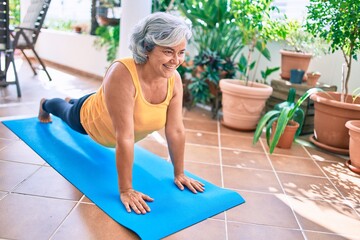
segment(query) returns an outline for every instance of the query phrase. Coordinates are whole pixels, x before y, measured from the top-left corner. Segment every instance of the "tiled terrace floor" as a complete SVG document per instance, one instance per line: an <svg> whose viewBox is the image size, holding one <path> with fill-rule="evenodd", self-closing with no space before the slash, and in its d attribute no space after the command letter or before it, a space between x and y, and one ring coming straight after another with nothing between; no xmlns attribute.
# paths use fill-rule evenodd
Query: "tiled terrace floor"
<svg viewBox="0 0 360 240"><path fill-rule="evenodd" d="M237 191L246 199L246 203L202 222L166 238L167 239L223 240L247 239L254 240L261 239L288 240L307 239L311 240L360 239L360 178L345 167L345 159L320 150L305 141L294 144L291 150L276 149L274 155L267 154L264 140L253 146L251 142L253 133L233 131L223 127L218 121L211 119L209 112L200 108L195 108L190 111L184 109L184 123L187 131L186 150L186 169L217 185ZM74 187L49 166L26 145L0 123L0 239L136 239L136 236L113 221ZM0 120L22 117L36 116L40 97L61 97L70 96L77 97L94 90L100 85L100 81L77 76L50 68L53 81L49 83L43 71L35 78L26 64L18 61L23 97L17 100L14 84L0 90ZM167 159L166 146L151 136L138 144Z"/></svg>

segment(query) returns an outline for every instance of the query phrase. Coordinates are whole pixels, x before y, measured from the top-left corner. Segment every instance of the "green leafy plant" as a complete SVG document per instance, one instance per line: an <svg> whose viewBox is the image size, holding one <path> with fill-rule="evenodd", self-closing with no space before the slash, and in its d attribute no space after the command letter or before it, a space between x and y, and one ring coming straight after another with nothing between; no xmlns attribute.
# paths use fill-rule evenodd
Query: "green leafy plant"
<svg viewBox="0 0 360 240"><path fill-rule="evenodd" d="M281 68L279 67L274 67L272 68L266 67L265 71L263 70L261 70L261 73L260 71L262 78L261 82L267 84L268 84L267 82L267 78L274 72L278 71Z"/></svg>
<svg viewBox="0 0 360 240"><path fill-rule="evenodd" d="M248 85L250 78L250 71L255 68L260 59L261 55L270 61L271 59L270 53L266 46L268 41L278 39L278 36L284 36L284 32L282 28L279 27L280 20L274 19L270 15L278 10L276 7L272 5L273 0L233 0L231 3L231 11L234 15L235 23L239 28L242 33L242 42L248 49L246 56L242 54L238 65L240 73L244 76L246 85ZM253 55L256 49L260 53L259 58L253 61ZM251 81L255 81L255 74Z"/></svg>
<svg viewBox="0 0 360 240"><path fill-rule="evenodd" d="M348 92L348 84L352 67L352 59L357 60L357 55L360 50L360 17L359 19L360 6L359 2L354 0L345 1L341 0L329 0L325 1L311 0L308 9L308 13L306 23L307 30L315 36L321 37L330 43L330 47L332 54L339 49L343 54L347 70L344 74L341 85L344 88L341 90L342 96L342 101L344 101L344 97Z"/></svg>
<svg viewBox="0 0 360 240"><path fill-rule="evenodd" d="M96 30L96 32L95 32L98 37L95 41L94 43L96 47L106 47L107 49L107 62L111 62L116 59L117 55L117 52L119 44L119 33L120 29L119 25L115 26L99 26Z"/></svg>
<svg viewBox="0 0 360 240"><path fill-rule="evenodd" d="M356 100L360 95L360 87L358 88L357 88L352 92L352 96L353 102L354 104Z"/></svg>
<svg viewBox="0 0 360 240"><path fill-rule="evenodd" d="M255 131L253 139L253 144L257 143L264 129L266 130L266 136L267 144L269 147L270 155L274 150L287 125L288 125L291 120L294 120L294 115L298 108L299 109L302 103L312 94L316 92L323 91L322 89L318 88L311 88L304 93L295 104L288 107L285 107L280 110L271 110L266 113L260 120ZM272 135L272 126L275 121L277 121L276 127L274 132Z"/></svg>
<svg viewBox="0 0 360 240"><path fill-rule="evenodd" d="M229 11L230 4L228 0L209 1L205 0L196 1L190 0L177 0L177 6L181 13L192 22L193 35L192 42L198 52L195 55L192 70L193 75L191 82L188 86L193 96L194 103L200 102L203 103L211 103L212 110L215 116L221 103L221 100L219 84L219 80L224 77L232 77L235 73L235 60L238 56L243 46L241 43L241 32L234 23L234 16Z"/></svg>
<svg viewBox="0 0 360 240"><path fill-rule="evenodd" d="M216 95L218 90L218 85L221 78L230 78L234 77L235 73L235 64L230 58L222 59L218 52L206 49L194 58L192 69L193 75L191 82L188 87L193 97L194 102L207 103L212 95ZM209 90L213 87L213 93Z"/></svg>
<svg viewBox="0 0 360 240"><path fill-rule="evenodd" d="M306 30L306 29L299 21L295 20L289 20L285 19L281 24L283 29L285 33L285 44L284 49L288 51L292 51L302 53L311 53L314 57L323 55L328 53L328 45L325 40L319 37L315 36Z"/></svg>

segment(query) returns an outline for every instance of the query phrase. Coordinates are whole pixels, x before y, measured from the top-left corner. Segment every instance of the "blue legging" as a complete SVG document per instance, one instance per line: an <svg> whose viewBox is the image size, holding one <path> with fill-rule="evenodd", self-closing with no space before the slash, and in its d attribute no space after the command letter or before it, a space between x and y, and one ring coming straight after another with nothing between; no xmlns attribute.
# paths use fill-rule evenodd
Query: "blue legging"
<svg viewBox="0 0 360 240"><path fill-rule="evenodd" d="M72 99L68 102L63 99L59 98L48 99L44 102L42 106L43 110L56 116L60 118L65 122L73 129L78 132L83 134L87 134L80 121L80 110L83 104L88 97L94 93L92 93L84 96L78 99Z"/></svg>

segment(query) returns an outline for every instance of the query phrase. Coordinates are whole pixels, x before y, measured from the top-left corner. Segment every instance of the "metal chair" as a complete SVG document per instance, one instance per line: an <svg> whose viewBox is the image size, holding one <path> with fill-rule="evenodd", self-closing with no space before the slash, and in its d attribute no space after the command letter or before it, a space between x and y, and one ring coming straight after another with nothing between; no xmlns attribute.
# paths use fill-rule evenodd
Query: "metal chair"
<svg viewBox="0 0 360 240"><path fill-rule="evenodd" d="M51 78L47 70L45 65L37 53L35 49L35 45L36 43L48 10L51 0L31 0L30 5L25 15L23 20L19 26L15 27L14 31L10 34L13 36L13 40L12 44L13 49L18 49L22 52L33 71L34 75L38 74L37 73L30 60L26 54L25 54L24 50L32 50L37 60L40 64L51 82Z"/></svg>
<svg viewBox="0 0 360 240"><path fill-rule="evenodd" d="M10 38L9 21L9 4L8 0L0 0L0 86L5 87L11 84L15 84L17 89L17 96L21 98L21 92L18 77L14 60L14 52L11 46ZM15 81L7 81L7 75L10 64L12 64L15 77Z"/></svg>

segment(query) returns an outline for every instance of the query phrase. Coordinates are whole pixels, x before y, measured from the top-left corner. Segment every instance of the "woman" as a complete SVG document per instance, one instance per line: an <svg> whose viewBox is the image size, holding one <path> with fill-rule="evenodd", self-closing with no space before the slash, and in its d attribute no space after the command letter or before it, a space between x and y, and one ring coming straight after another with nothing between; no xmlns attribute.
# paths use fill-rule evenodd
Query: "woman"
<svg viewBox="0 0 360 240"><path fill-rule="evenodd" d="M174 168L174 182L181 191L186 187L194 193L204 192L204 184L186 176L184 172L184 158L185 132L182 120L182 84L180 76L176 69L184 61L186 45L191 36L191 31L188 25L181 19L166 13L154 13L145 18L136 25L131 36L130 48L133 54L133 58L121 59L114 62L109 68L104 78L103 83L96 93L89 94L79 99L44 99L40 101L39 117L40 122L47 123L51 122L51 114L59 117L75 130L81 133L90 135L95 141L105 146L116 148L116 162L120 198L128 213L132 210L138 214L151 211L146 202L154 200L150 197L132 188L132 172L134 153L134 143L142 139L152 132L164 127L170 155Z"/></svg>

